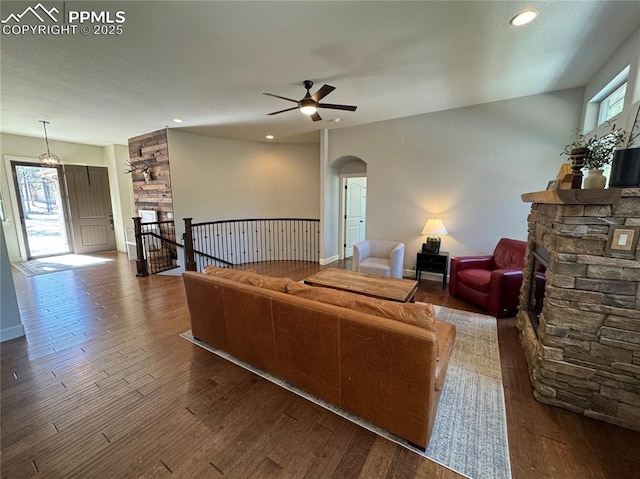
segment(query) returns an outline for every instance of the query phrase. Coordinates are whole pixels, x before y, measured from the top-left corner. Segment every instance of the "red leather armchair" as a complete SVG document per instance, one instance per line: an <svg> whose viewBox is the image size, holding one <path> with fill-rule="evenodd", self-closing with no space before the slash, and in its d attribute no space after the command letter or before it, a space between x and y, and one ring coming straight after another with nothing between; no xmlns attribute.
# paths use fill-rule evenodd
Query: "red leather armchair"
<svg viewBox="0 0 640 479"><path fill-rule="evenodd" d="M517 311L527 242L505 238L501 238L492 255L455 257L451 259L449 290L450 294L467 300L485 309L492 315L498 318L515 315Z"/></svg>

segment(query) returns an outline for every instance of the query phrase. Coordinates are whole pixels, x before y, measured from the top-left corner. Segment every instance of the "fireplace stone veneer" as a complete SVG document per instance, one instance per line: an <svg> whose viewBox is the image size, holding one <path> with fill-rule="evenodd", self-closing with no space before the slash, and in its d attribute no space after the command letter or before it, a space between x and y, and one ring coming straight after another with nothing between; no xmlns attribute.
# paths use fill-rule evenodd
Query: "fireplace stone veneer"
<svg viewBox="0 0 640 479"><path fill-rule="evenodd" d="M533 202L528 220L528 246L523 275L517 324L528 365L535 398L540 401L634 430L640 430L640 246L629 255L605 253L605 249L611 228L616 225L640 226L640 188L620 189L612 188L608 190L566 190L559 196L557 191L522 194L523 200ZM544 300L537 333L529 317L528 304L534 258L532 252L537 244L549 252Z"/></svg>

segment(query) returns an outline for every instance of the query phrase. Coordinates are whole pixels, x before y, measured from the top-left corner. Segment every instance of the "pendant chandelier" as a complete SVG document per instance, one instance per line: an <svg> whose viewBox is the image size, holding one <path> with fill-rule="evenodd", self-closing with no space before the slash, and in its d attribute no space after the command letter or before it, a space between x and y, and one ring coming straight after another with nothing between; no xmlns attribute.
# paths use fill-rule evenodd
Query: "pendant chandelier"
<svg viewBox="0 0 640 479"><path fill-rule="evenodd" d="M45 139L47 150L47 152L39 155L40 165L46 167L54 167L60 164L61 162L60 158L54 154L50 152L46 128L46 124L50 122L43 120L38 120L43 124Z"/></svg>

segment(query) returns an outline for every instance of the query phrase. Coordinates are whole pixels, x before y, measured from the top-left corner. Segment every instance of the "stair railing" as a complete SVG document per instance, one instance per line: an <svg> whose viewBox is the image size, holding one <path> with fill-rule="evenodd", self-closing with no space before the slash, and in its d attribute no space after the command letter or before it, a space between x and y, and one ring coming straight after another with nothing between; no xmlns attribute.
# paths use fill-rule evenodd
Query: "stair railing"
<svg viewBox="0 0 640 479"><path fill-rule="evenodd" d="M220 266L227 266L254 262L273 261L302 261L319 262L320 227L318 219L294 218L241 219L198 223L193 223L191 218L184 218L185 226L184 242L185 252L185 269L191 271L201 271L209 264Z"/></svg>
<svg viewBox="0 0 640 479"><path fill-rule="evenodd" d="M148 222L142 223L142 217L133 217L137 259L136 264L137 276L146 276L150 274L154 274L177 267L177 248L183 246L176 242L175 227L174 221L166 221Z"/></svg>

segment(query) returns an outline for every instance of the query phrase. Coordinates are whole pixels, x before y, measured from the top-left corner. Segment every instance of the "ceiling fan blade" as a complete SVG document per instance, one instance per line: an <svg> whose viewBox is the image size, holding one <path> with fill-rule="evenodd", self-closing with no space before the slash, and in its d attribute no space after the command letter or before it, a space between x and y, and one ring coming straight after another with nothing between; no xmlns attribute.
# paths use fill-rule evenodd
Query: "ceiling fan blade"
<svg viewBox="0 0 640 479"><path fill-rule="evenodd" d="M355 111L357 108L357 106L349 105L332 104L322 103L318 103L317 107L320 108L334 109L338 110Z"/></svg>
<svg viewBox="0 0 640 479"><path fill-rule="evenodd" d="M298 109L297 105L296 107L294 107L278 111L266 114L269 115L274 115L285 112Z"/></svg>
<svg viewBox="0 0 640 479"><path fill-rule="evenodd" d="M310 115L311 119L315 122L315 121L319 121L323 119L321 117L316 111L314 114Z"/></svg>
<svg viewBox="0 0 640 479"><path fill-rule="evenodd" d="M275 97L281 99L298 103L298 100L296 100L278 95L269 93L262 93L265 95Z"/></svg>
<svg viewBox="0 0 640 479"><path fill-rule="evenodd" d="M334 90L335 90L335 87L325 84L314 94L310 97L315 101L318 102Z"/></svg>

